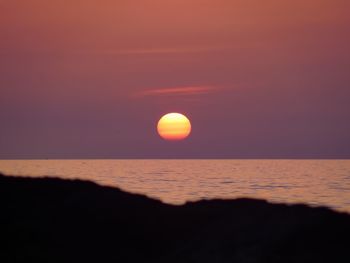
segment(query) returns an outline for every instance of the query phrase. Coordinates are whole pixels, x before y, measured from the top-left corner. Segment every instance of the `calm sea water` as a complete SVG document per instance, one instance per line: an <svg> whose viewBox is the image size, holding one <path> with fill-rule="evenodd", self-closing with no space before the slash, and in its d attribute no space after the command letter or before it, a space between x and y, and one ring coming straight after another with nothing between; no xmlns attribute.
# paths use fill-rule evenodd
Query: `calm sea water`
<svg viewBox="0 0 350 263"><path fill-rule="evenodd" d="M229 198L246 197L263 198L273 202L306 203L313 205L325 205L335 209L350 212L350 160L0 160L0 171L6 174L19 175L27 175L35 177L46 176L53 176L63 178L77 178L91 180L102 185L116 186L130 192L141 193L161 200L168 203L180 204L190 200L217 198Z"/></svg>

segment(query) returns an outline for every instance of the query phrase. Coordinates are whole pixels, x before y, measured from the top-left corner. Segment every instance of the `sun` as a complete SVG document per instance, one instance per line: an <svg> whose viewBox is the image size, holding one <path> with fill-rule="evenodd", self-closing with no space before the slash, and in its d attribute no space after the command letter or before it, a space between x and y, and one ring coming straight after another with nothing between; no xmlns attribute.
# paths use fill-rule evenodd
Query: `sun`
<svg viewBox="0 0 350 263"><path fill-rule="evenodd" d="M165 115L158 121L157 129L158 133L163 139L168 140L182 140L188 137L191 132L191 124L189 120L185 115L178 113L169 113Z"/></svg>

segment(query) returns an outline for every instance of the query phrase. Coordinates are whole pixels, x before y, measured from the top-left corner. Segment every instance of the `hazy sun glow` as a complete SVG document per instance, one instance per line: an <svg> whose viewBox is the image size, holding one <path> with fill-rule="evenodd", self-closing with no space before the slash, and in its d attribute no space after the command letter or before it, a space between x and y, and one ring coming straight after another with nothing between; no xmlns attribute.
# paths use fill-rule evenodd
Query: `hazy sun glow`
<svg viewBox="0 0 350 263"><path fill-rule="evenodd" d="M184 139L188 137L191 131L191 124L188 118L182 114L178 113L169 113L165 115L159 120L157 127L158 132L161 137L166 140L180 140Z"/></svg>

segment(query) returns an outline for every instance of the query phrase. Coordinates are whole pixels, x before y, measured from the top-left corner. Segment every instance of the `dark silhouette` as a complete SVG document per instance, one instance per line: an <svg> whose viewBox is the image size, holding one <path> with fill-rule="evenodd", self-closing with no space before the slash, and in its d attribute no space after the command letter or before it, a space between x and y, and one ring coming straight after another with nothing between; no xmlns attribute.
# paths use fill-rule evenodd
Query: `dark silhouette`
<svg viewBox="0 0 350 263"><path fill-rule="evenodd" d="M54 178L37 179L20 177L11 177L0 175L0 238L1 242L0 255L0 262L160 262L164 263L215 262L284 262L350 262L350 215L333 211L326 208L311 208L305 205L294 205L272 204L262 200L246 199L200 201L178 206L169 205L140 195L127 193L115 188L100 186L94 183L80 180L65 180Z"/></svg>

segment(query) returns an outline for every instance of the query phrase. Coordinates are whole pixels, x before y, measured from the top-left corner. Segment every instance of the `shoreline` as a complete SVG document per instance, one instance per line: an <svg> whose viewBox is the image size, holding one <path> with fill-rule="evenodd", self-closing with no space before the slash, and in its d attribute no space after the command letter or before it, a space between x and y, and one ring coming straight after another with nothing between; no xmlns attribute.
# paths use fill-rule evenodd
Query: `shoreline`
<svg viewBox="0 0 350 263"><path fill-rule="evenodd" d="M1 248L0 262L26 262L30 261L43 262L110 262L272 262L326 262L350 259L348 252L350 229L350 214L336 211L323 207L312 207L301 204L278 204L256 199L208 200L189 202L183 205L171 205L137 194L131 194L114 187L101 186L92 182L80 180L67 180L49 177L37 178L5 176L0 174L1 240L6 245Z"/></svg>

